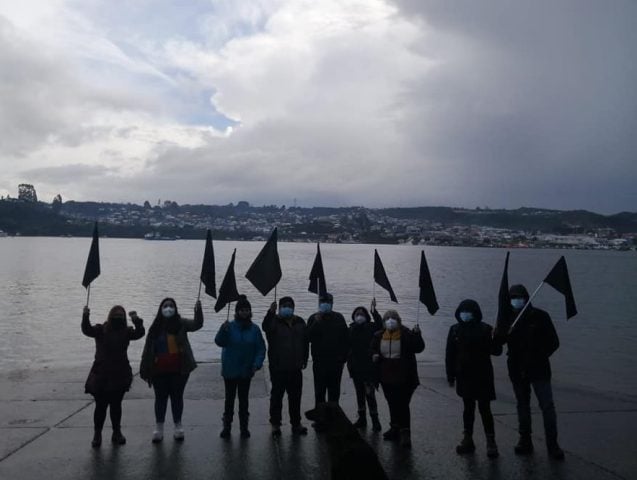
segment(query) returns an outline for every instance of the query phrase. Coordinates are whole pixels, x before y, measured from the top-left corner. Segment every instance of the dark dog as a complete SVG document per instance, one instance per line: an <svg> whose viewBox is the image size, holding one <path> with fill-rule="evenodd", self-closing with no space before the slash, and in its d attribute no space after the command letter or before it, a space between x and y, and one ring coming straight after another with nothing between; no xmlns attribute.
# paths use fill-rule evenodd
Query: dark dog
<svg viewBox="0 0 637 480"><path fill-rule="evenodd" d="M327 440L331 466L331 480L338 480L388 480L387 476L379 461L376 453L362 437L337 403L324 403L304 413L306 417L319 425L318 431L324 432Z"/></svg>

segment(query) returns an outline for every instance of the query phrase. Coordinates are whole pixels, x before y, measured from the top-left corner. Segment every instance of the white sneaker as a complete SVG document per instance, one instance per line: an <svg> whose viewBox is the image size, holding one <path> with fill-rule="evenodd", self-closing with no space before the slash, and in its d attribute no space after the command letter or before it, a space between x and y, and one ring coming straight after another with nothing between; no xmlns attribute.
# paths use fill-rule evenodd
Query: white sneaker
<svg viewBox="0 0 637 480"><path fill-rule="evenodd" d="M173 436L175 440L180 441L184 440L184 430L181 423L176 423L174 429L174 434Z"/></svg>
<svg viewBox="0 0 637 480"><path fill-rule="evenodd" d="M163 423L157 423L154 432L153 430L152 441L154 443L160 443L163 439Z"/></svg>

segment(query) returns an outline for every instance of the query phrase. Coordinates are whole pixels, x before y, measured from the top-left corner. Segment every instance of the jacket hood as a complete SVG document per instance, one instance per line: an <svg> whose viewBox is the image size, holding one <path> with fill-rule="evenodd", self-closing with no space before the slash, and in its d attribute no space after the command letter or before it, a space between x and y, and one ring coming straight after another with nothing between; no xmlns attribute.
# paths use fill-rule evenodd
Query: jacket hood
<svg viewBox="0 0 637 480"><path fill-rule="evenodd" d="M517 284L512 286L511 286L509 290L509 295L512 296L518 296L523 297L527 302L529 299L529 294L527 290L524 286L525 285Z"/></svg>
<svg viewBox="0 0 637 480"><path fill-rule="evenodd" d="M454 315L456 320L460 323L465 323L460 320L459 312L463 311L468 311L473 313L474 319L469 323L479 323L482 319L482 313L478 303L472 299L466 299L461 301L456 310Z"/></svg>
<svg viewBox="0 0 637 480"><path fill-rule="evenodd" d="M358 311L362 311L363 315L366 317L366 321L369 322L371 321L371 316L368 310L363 306L357 306L352 312L351 317L353 321L355 317L355 313Z"/></svg>

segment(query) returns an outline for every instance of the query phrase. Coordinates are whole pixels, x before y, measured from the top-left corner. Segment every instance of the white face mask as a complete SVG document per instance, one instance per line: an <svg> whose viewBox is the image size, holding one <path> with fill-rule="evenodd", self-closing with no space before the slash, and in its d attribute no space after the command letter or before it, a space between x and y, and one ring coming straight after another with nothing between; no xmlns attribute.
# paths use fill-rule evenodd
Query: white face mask
<svg viewBox="0 0 637 480"><path fill-rule="evenodd" d="M516 297L511 299L511 306L516 310L520 310L525 306L526 302L525 298L520 298Z"/></svg>
<svg viewBox="0 0 637 480"><path fill-rule="evenodd" d="M162 315L166 318L171 318L175 313L175 308L171 306L164 306L162 309Z"/></svg>
<svg viewBox="0 0 637 480"><path fill-rule="evenodd" d="M473 321L473 313L471 312L466 311L463 311L459 312L459 317L462 322L470 322L472 319Z"/></svg>
<svg viewBox="0 0 637 480"><path fill-rule="evenodd" d="M366 318L364 315L356 315L354 318L355 323L360 324L361 324L365 323L367 319Z"/></svg>
<svg viewBox="0 0 637 480"><path fill-rule="evenodd" d="M389 319L385 320L385 326L387 330L391 331L395 330L398 326L398 320L393 318L387 318Z"/></svg>

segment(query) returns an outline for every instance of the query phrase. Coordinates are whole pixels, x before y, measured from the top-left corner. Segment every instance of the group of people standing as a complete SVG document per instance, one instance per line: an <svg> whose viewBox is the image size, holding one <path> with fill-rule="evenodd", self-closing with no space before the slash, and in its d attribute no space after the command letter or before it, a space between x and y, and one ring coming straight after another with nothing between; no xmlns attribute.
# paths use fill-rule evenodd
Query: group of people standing
<svg viewBox="0 0 637 480"><path fill-rule="evenodd" d="M425 344L419 327L405 328L397 311L389 310L381 316L373 299L369 310L363 306L354 308L349 326L342 314L333 310L334 299L330 293L319 295L319 309L306 321L295 313L295 301L288 295L271 304L260 327L253 321L250 302L243 294L236 303L234 319L222 323L214 342L222 348L222 373L225 391L222 438L231 437L235 401L238 396L238 413L241 438L249 438L249 389L254 373L262 368L267 353L271 384L269 418L273 437L281 436L283 398L287 392L290 422L293 435L306 435L308 430L301 422L302 373L312 353L315 403L339 402L343 368L347 366L356 393L358 417L353 426L366 428L368 411L373 431L382 431L375 391L381 387L389 408L391 424L382 437L408 449L411 445L410 401L419 382L416 355L424 350ZM464 401L464 435L456 450L459 454L474 452L473 423L477 404L486 434L488 457L498 457L493 418L489 403L496 398L490 355L500 355L504 343L508 344L508 368L517 401L520 439L514 450L519 454L532 453L530 403L530 391L534 390L543 413L548 452L556 459L565 456L557 443L556 417L552 397L549 357L560 344L547 312L528 305L514 330L500 324L495 330L483 322L479 304L472 300L463 300L455 312L456 323L450 328L446 351L446 378ZM140 377L154 388L156 425L151 440L156 443L163 441L168 398L171 402L175 441L185 439L182 425L183 395L189 376L196 364L187 334L202 328L203 314L199 300L195 305L193 320L182 317L173 298L166 298L161 302L147 336L140 365ZM132 381L132 372L127 355L128 342L144 337L143 321L133 312L128 313L134 326L126 326L126 312L122 306L114 306L103 324L90 325L90 310L85 306L82 321L82 332L96 341L95 359L84 389L95 397L93 448L102 443L101 433L109 406L113 430L113 444L124 444L126 440L121 431L121 402ZM516 316L530 299L524 286L517 285L510 288L512 310ZM318 433L326 426L317 421L312 425Z"/></svg>

